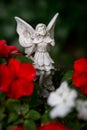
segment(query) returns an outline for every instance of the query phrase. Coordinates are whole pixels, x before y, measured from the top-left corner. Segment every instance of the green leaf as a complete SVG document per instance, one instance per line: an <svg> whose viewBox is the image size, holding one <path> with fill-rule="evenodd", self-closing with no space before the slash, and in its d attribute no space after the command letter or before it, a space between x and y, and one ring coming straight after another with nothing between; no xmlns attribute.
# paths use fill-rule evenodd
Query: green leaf
<svg viewBox="0 0 87 130"><path fill-rule="evenodd" d="M0 64L5 63L6 63L6 59L4 58L0 58Z"/></svg>
<svg viewBox="0 0 87 130"><path fill-rule="evenodd" d="M36 125L34 121L30 120L25 120L24 122L24 126L26 129L27 130L36 130Z"/></svg>
<svg viewBox="0 0 87 130"><path fill-rule="evenodd" d="M5 98L5 94L2 92L0 92L0 101L3 101Z"/></svg>
<svg viewBox="0 0 87 130"><path fill-rule="evenodd" d="M0 106L0 114L4 112L5 111L5 107L4 106Z"/></svg>
<svg viewBox="0 0 87 130"><path fill-rule="evenodd" d="M2 121L6 116L4 113L0 113L0 121Z"/></svg>
<svg viewBox="0 0 87 130"><path fill-rule="evenodd" d="M8 125L6 128L6 130L10 130L16 126L14 125Z"/></svg>
<svg viewBox="0 0 87 130"><path fill-rule="evenodd" d="M71 120L71 117L70 120L67 121L67 118L65 123L67 126L68 127L73 130L83 130L81 128L81 124L78 119L76 120L77 119ZM73 126L73 124L74 124L74 125Z"/></svg>
<svg viewBox="0 0 87 130"><path fill-rule="evenodd" d="M67 71L64 75L62 79L62 81L65 81L70 82L72 79L73 70L69 70L71 71Z"/></svg>
<svg viewBox="0 0 87 130"><path fill-rule="evenodd" d="M2 121L5 117L6 116L4 112L5 111L5 107L4 106L0 106L0 121Z"/></svg>
<svg viewBox="0 0 87 130"><path fill-rule="evenodd" d="M22 62L34 63L33 62L33 61L27 57L23 55L17 55L14 57Z"/></svg>
<svg viewBox="0 0 87 130"><path fill-rule="evenodd" d="M8 99L6 103L6 106L9 111L14 112L14 111L19 112L20 110L20 104L19 100L9 99Z"/></svg>
<svg viewBox="0 0 87 130"><path fill-rule="evenodd" d="M45 123L50 121L51 120L48 114L44 114L41 119L42 123Z"/></svg>
<svg viewBox="0 0 87 130"><path fill-rule="evenodd" d="M18 119L12 124L17 125L23 124L24 120L25 119L22 118Z"/></svg>
<svg viewBox="0 0 87 130"><path fill-rule="evenodd" d="M2 130L2 123L0 123L0 130Z"/></svg>
<svg viewBox="0 0 87 130"><path fill-rule="evenodd" d="M30 118L28 119L36 120L40 119L41 116L40 113L34 110L31 110L30 112L26 114L25 118Z"/></svg>
<svg viewBox="0 0 87 130"><path fill-rule="evenodd" d="M40 102L39 93L38 95L38 90L40 90L40 86L37 84L35 84L35 88L33 94L31 95L29 104L32 108L35 107L39 106Z"/></svg>
<svg viewBox="0 0 87 130"><path fill-rule="evenodd" d="M28 111L29 113L29 105L28 104L23 104L20 108L21 110L21 112L24 116Z"/></svg>
<svg viewBox="0 0 87 130"><path fill-rule="evenodd" d="M47 104L47 106L45 106L45 113L42 115L41 120L42 123L49 122L51 119L49 115L50 108Z"/></svg>
<svg viewBox="0 0 87 130"><path fill-rule="evenodd" d="M16 121L18 119L18 115L15 113L10 113L8 117L8 123L10 123Z"/></svg>

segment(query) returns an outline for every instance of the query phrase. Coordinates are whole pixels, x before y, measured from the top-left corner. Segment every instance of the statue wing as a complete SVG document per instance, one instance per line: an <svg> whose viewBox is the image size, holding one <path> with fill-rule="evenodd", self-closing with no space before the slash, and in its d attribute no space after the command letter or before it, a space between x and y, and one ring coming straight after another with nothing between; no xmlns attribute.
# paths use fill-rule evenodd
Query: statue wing
<svg viewBox="0 0 87 130"><path fill-rule="evenodd" d="M32 28L32 26L27 23L20 18L19 17L15 17L15 19L17 23L17 32L19 36L19 42L22 47L26 48L27 47L31 47L32 46L32 42L34 35L35 30Z"/></svg>
<svg viewBox="0 0 87 130"><path fill-rule="evenodd" d="M47 27L47 30L50 34L50 36L53 40L54 38L54 29L56 20L59 14L60 13L56 13L50 22Z"/></svg>

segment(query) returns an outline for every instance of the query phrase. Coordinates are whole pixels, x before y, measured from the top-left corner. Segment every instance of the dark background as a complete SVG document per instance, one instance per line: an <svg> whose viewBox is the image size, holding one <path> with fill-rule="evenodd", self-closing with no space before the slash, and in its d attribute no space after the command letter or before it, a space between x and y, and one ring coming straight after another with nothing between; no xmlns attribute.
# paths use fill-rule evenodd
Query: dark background
<svg viewBox="0 0 87 130"><path fill-rule="evenodd" d="M32 25L34 27L40 22L44 23L47 25L56 12L59 12L59 16L56 23L55 32L55 39L56 43L55 47L51 47L51 55L54 60L56 65L60 65L58 64L65 65L72 65L74 60L81 57L87 57L87 12L87 0L69 0L71 1L65 0L20 0L0 0L0 39L5 39L7 40L7 44L15 45L20 49L18 50L23 50L23 48L19 45L18 40L18 36L16 32L16 22L14 18L16 16L20 17L21 18Z"/></svg>

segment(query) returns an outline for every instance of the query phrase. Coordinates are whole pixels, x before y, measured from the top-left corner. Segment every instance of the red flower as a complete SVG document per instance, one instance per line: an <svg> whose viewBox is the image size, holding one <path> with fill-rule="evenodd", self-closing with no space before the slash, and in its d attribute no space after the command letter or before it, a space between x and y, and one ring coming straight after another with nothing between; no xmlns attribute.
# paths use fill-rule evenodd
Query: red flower
<svg viewBox="0 0 87 130"><path fill-rule="evenodd" d="M6 58L10 56L18 53L18 50L16 46L10 46L6 45L6 41L4 40L0 40L0 57L5 57Z"/></svg>
<svg viewBox="0 0 87 130"><path fill-rule="evenodd" d="M83 72L81 73L86 72L87 72L87 59L85 58L81 58L79 59L74 62L74 70L79 73Z"/></svg>
<svg viewBox="0 0 87 130"><path fill-rule="evenodd" d="M71 130L69 129L62 124L60 123L54 122L56 123L52 122L48 122L50 123L44 124L44 125L37 128L37 130Z"/></svg>
<svg viewBox="0 0 87 130"><path fill-rule="evenodd" d="M32 94L33 92L34 86L33 81L35 77L36 73L36 72L33 66L31 65L33 64L25 63L20 63L20 61L18 60L13 59L9 61L8 65L2 64L1 63L0 70L0 91L5 92L8 97L11 98L19 98L23 96L28 96Z"/></svg>
<svg viewBox="0 0 87 130"><path fill-rule="evenodd" d="M83 94L87 94L87 59L85 58L81 58L77 60L74 62L74 72L72 76L72 81L74 85L80 89Z"/></svg>
<svg viewBox="0 0 87 130"><path fill-rule="evenodd" d="M12 130L25 130L24 127L20 126L16 126L12 128L10 129Z"/></svg>

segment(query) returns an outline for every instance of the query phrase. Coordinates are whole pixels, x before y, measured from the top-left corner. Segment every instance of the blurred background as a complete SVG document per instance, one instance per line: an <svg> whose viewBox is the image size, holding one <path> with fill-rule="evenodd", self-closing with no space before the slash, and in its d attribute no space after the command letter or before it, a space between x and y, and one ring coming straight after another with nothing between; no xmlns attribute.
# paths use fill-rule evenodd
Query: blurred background
<svg viewBox="0 0 87 130"><path fill-rule="evenodd" d="M56 41L55 47L51 47L51 57L54 59L56 67L58 65L66 65L64 66L72 65L74 60L81 57L87 57L87 0L81 0L83 1L77 0L69 0L71 1L65 0L0 0L0 39L5 39L7 40L7 44L12 45L12 44L18 47L20 51L24 51L24 50L19 44L18 40L18 36L16 32L16 22L14 18L16 16L20 17L21 18L32 25L35 28L36 25L41 22L47 25L56 12L59 12L59 16L56 23L55 30L55 43Z"/></svg>

